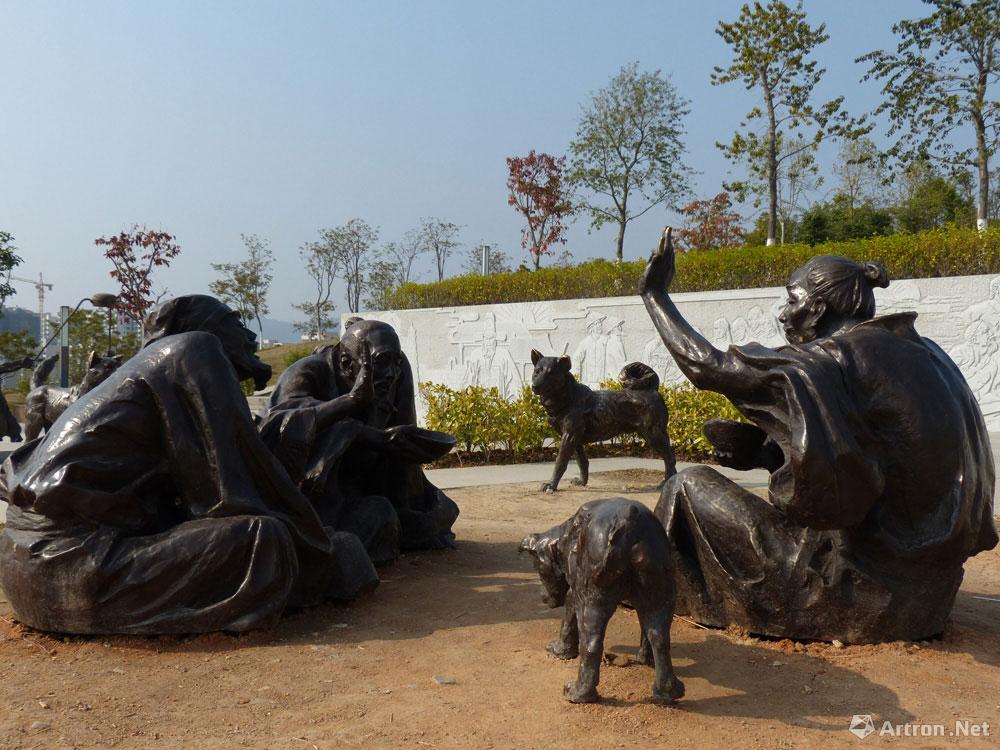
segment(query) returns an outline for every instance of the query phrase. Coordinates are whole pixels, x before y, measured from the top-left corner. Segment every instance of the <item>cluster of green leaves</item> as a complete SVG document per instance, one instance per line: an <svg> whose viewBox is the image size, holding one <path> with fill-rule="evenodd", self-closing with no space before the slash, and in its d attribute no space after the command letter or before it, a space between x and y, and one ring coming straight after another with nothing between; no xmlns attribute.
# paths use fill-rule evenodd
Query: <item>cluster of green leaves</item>
<svg viewBox="0 0 1000 750"><path fill-rule="evenodd" d="M517 454L540 449L546 437L558 437L549 425L542 405L530 388L523 387L517 399L507 401L495 387L472 386L457 390L440 384L422 383L418 389L428 408L426 419L428 428L443 431L455 436L466 452L481 451L489 458L492 451L498 447Z"/></svg>
<svg viewBox="0 0 1000 750"><path fill-rule="evenodd" d="M898 279L1000 273L1000 228L993 227L981 234L971 228L945 227L914 234L905 233L839 242L734 248L678 255L677 272L671 292L683 292L785 286L791 272L815 255L832 254L863 261L878 260L885 265L891 278ZM431 284L405 284L391 295L391 309L405 309L631 295L636 293L638 282L645 265L644 261L617 263L604 260L595 260L577 266L486 276L462 276Z"/></svg>
<svg viewBox="0 0 1000 750"><path fill-rule="evenodd" d="M440 384L423 383L418 386L420 394L427 406L426 423L428 428L450 433L458 439L461 452L481 451L490 460L491 453L498 449L506 450L516 461L519 454L529 454L541 448L546 438L558 439L558 435L549 425L544 409L536 395L526 386L515 400L504 399L495 388L472 386L456 390ZM704 423L711 418L743 419L725 396L685 386L660 387L660 392L670 411L669 432L676 454L689 460L704 460L711 456L711 448L702 431ZM618 437L608 441L627 452L641 450L643 441L635 433ZM617 381L610 380L600 384L603 388L614 390L622 388Z"/></svg>

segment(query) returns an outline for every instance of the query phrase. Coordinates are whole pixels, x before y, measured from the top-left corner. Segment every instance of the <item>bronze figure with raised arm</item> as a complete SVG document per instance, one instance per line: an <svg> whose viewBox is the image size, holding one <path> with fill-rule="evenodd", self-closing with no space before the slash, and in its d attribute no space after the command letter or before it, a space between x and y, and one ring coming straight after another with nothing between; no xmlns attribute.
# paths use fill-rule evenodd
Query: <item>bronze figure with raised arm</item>
<svg viewBox="0 0 1000 750"><path fill-rule="evenodd" d="M770 472L767 498L759 497L706 465L684 469L665 484L656 511L677 551L678 612L686 612L703 624L723 627L733 624L762 635L859 643L925 638L942 632L961 582L965 559L998 544L993 517L994 468L988 434L977 402L954 363L936 344L916 333L914 311L876 317L873 288L890 283L881 263L858 263L839 256L817 256L790 275L787 302L779 317L790 345L773 349L754 343L717 350L685 320L668 294L676 266L668 227L646 268L638 289L657 331L681 370L696 387L726 395L750 424L713 420L705 428L720 463L737 469L764 468Z"/></svg>

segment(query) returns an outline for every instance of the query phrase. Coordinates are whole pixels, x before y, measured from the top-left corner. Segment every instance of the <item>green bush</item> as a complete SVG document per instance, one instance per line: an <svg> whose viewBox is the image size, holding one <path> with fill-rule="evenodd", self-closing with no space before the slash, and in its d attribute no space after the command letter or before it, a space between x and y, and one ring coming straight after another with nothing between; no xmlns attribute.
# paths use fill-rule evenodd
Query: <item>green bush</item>
<svg viewBox="0 0 1000 750"><path fill-rule="evenodd" d="M840 255L858 260L878 260L885 264L891 278L917 278L1000 273L1000 228L993 227L981 235L974 229L952 228L935 229L915 234L904 233L842 242L829 242L811 246L803 244L725 249L678 254L677 274L671 291L682 292L784 286L791 272L815 255L828 254ZM635 294L646 261L617 262L594 260L577 266L484 276L474 275L461 276L430 284L406 283L388 296L391 309L404 309L630 295Z"/></svg>
<svg viewBox="0 0 1000 750"><path fill-rule="evenodd" d="M494 450L503 449L513 461L533 459L546 438L558 439L558 435L550 426L540 401L528 387L523 388L517 399L509 401L501 397L497 389L472 386L457 390L440 384L420 383L419 392L427 405L426 425L430 429L444 431L455 436L459 442L459 455L480 450L488 462ZM670 411L669 433L676 455L689 460L705 460L711 456L711 447L702 432L703 423L714 417L743 419L724 396L686 386L659 387ZM613 439L610 443L622 452L642 452L642 440L634 433ZM606 381L600 385L609 389L621 389L617 381Z"/></svg>

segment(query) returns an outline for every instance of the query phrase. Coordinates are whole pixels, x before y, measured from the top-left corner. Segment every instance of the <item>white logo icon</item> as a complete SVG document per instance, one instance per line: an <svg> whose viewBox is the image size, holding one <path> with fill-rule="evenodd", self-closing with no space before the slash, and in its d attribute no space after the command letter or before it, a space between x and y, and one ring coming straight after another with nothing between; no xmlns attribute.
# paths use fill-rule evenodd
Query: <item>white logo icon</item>
<svg viewBox="0 0 1000 750"><path fill-rule="evenodd" d="M861 739L865 738L869 735L875 732L875 729L871 715L854 715L850 724L849 731Z"/></svg>

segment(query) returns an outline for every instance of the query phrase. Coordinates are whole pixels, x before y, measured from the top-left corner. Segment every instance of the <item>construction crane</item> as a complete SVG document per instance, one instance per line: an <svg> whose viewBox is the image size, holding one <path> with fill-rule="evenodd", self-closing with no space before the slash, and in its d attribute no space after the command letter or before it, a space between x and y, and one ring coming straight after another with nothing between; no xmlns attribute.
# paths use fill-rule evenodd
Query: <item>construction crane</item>
<svg viewBox="0 0 1000 750"><path fill-rule="evenodd" d="M17 281L34 284L36 288L38 296L38 308L40 341L44 341L47 336L48 322L45 316L45 289L47 288L51 291L54 286L50 283L46 283L41 272L40 272L37 280L9 275L9 280Z"/></svg>

